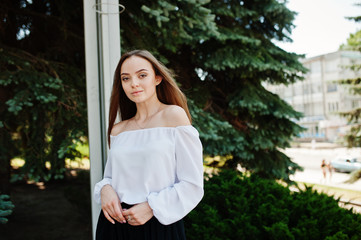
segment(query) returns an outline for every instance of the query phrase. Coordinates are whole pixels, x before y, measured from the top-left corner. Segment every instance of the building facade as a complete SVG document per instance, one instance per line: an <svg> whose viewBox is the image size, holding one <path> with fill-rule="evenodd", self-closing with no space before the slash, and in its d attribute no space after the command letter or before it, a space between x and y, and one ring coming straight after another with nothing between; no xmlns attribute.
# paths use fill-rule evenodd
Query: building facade
<svg viewBox="0 0 361 240"><path fill-rule="evenodd" d="M287 86L283 85L267 85L266 88L270 91L277 94L297 111L302 112L304 116L298 123L307 129L301 133L298 140L305 141L323 141L336 142L342 139L345 133L350 127L345 118L340 117L339 112L343 112L352 110L361 106L361 96L351 94L347 86L338 84L338 80L359 77L361 77L361 73L352 71L345 67L357 63L361 63L361 53L350 51L339 51L322 55L302 60L303 65L310 71L304 75L304 80Z"/></svg>

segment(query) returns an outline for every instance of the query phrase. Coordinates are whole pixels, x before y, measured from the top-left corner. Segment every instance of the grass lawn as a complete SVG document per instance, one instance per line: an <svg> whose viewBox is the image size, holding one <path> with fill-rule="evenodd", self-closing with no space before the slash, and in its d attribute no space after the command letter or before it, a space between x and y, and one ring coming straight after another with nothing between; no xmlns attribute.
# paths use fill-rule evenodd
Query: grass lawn
<svg viewBox="0 0 361 240"><path fill-rule="evenodd" d="M355 213L360 213L361 215L361 206L351 205L346 202L355 203L359 205L361 204L361 191L340 188L324 185L314 184L298 182L301 189L305 189L304 188L305 185L309 187L311 187L319 192L321 192L333 197L336 199L340 198L339 206L349 209L352 207Z"/></svg>
<svg viewBox="0 0 361 240"><path fill-rule="evenodd" d="M312 187L318 191L318 192L322 192L325 193L330 196L334 196L336 198L340 198L345 201L351 201L361 203L361 191L358 191L340 188L323 185L306 183L301 183L300 185L301 189L304 184L307 186Z"/></svg>

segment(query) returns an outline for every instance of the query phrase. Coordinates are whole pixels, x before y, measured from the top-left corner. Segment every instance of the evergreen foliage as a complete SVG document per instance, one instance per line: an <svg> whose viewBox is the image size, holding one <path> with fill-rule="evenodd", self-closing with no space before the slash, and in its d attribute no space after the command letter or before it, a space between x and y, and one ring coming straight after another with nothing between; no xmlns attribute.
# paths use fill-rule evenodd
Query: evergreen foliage
<svg viewBox="0 0 361 240"><path fill-rule="evenodd" d="M3 128L14 134L10 139L19 152L18 156L23 157L26 161L22 171L29 179L37 181L62 178L65 170L65 157L81 156L76 150L76 141L81 141L81 137L86 135L85 129L87 121L84 117L86 113L85 98L85 93L80 91L85 90L83 73L77 69L50 62L21 51L3 47L0 59L0 84L7 93L10 98L5 102L7 109L4 114ZM72 82L75 77L83 81L81 86L76 86L77 82ZM49 170L45 167L47 161L52 166Z"/></svg>
<svg viewBox="0 0 361 240"><path fill-rule="evenodd" d="M236 168L238 164L265 177L289 180L288 176L300 168L278 149L288 147L290 140L303 129L292 121L301 117L300 113L296 112L284 101L264 88L262 83L289 84L301 79L301 73L306 71L298 61L301 56L286 52L275 45L273 41L290 41L289 37L295 13L287 9L284 2L273 0L241 1L226 1L188 0L184 1L168 0L156 1L119 1L127 8L121 15L122 51L140 48L148 49L173 69L182 88L190 99L191 110L195 125L198 129L204 146L204 153L211 156L228 155L226 163L215 160L208 163L210 166Z"/></svg>
<svg viewBox="0 0 361 240"><path fill-rule="evenodd" d="M361 107L358 107L347 112L341 112L340 115L346 118L351 126L352 126L349 132L346 136L346 142L349 147L361 147ZM342 50L350 50L357 51L361 52L361 29L355 33L350 35L350 36L347 40L347 45L341 45L340 48ZM361 95L361 77L357 77L356 78L340 80L340 83L345 85L349 87L352 94ZM361 65L359 62L345 67L357 73L360 73L361 69ZM359 76L360 74L356 74L356 76Z"/></svg>
<svg viewBox="0 0 361 240"><path fill-rule="evenodd" d="M346 142L349 147L361 147L361 106L358 107L347 112L341 112L340 115L346 118L351 126L350 130L345 136ZM359 30L355 33L350 35L347 40L347 44L340 45L340 50L349 50L361 52L361 30ZM361 78L357 77L352 79L344 79L339 81L340 83L345 85L349 87L351 92L356 95L361 95ZM358 62L346 67L356 73L361 72L361 63ZM361 169L353 173L348 181L350 183L354 182L361 178ZM361 22L361 16L354 17L349 17L349 19L357 22ZM357 6L361 6L361 3L358 3ZM356 75L360 76L360 74Z"/></svg>
<svg viewBox="0 0 361 240"><path fill-rule="evenodd" d="M291 192L288 187L283 186L275 181L261 178L253 174L249 176L235 171L223 170L217 175L210 177L205 183L205 195L200 204L185 219L187 239L227 240L258 239L295 239L299 240L340 239L361 239L361 216L338 206L338 200L307 187L297 192Z"/></svg>
<svg viewBox="0 0 361 240"><path fill-rule="evenodd" d="M295 111L284 101L264 88L262 83L288 84L299 80L305 70L298 61L301 56L286 52L275 45L274 41L288 41L295 13L287 9L284 1L270 0L217 1L203 0L187 0L119 1L127 9L120 15L122 52L140 47L149 50L177 74L177 80L188 97L195 125L199 129L206 156L228 156L224 164L215 159L208 164L218 167L236 168L239 164L264 177L289 180L288 176L300 168L278 150L289 146L289 141L303 129L292 120L300 118L301 114ZM1 51L0 90L2 94L0 114L4 117L0 124L0 135L5 153L1 160L9 170L9 160L15 156L22 156L26 162L23 172L35 180L45 180L63 176L65 156L76 156L75 142L86 140L86 129L83 21L82 1L6 0L0 2L0 37ZM51 162L51 170L45 169L45 162Z"/></svg>
<svg viewBox="0 0 361 240"><path fill-rule="evenodd" d="M15 207L9 199L10 198L9 196L4 194L0 194L0 224L4 224L8 222L8 221L7 217L12 214L12 209Z"/></svg>
<svg viewBox="0 0 361 240"><path fill-rule="evenodd" d="M1 1L0 6L0 14L1 18L0 27L0 80L1 104L0 113L2 117L0 124L1 150L1 170L9 179L10 158L19 157L25 159L25 164L18 175L13 175L14 179L20 179L24 176L31 180L40 181L63 178L65 169L65 157L73 158L81 155L75 148L78 141L86 141L87 130L86 107L82 26L82 2L73 3L68 1L18 1ZM1 179L2 189L6 179ZM46 162L50 163L50 169L46 167Z"/></svg>

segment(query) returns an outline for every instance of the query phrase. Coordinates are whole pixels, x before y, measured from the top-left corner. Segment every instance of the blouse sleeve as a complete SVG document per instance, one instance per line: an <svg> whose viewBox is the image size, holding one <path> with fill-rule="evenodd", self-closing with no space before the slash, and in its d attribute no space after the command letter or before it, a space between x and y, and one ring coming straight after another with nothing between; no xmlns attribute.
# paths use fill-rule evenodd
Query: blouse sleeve
<svg viewBox="0 0 361 240"><path fill-rule="evenodd" d="M175 222L181 219L189 213L199 203L202 198L204 193L203 188L203 164L202 147L197 130L191 126L185 126L183 127L177 127L175 132L176 177L177 176L176 182L174 185L164 189L159 192L151 192L148 196L148 203L152 209L154 215L160 223L167 225Z"/></svg>
<svg viewBox="0 0 361 240"><path fill-rule="evenodd" d="M106 185L112 185L112 166L111 162L108 157L105 167L104 174L104 176L102 180L95 184L94 190L94 194L93 194L95 202L99 204L101 204L101 189Z"/></svg>

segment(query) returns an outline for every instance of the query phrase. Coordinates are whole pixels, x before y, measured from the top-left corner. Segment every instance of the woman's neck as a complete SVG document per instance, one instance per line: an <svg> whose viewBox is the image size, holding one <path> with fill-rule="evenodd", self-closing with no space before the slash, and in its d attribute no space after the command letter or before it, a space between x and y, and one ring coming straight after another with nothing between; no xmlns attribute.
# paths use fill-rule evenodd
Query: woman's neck
<svg viewBox="0 0 361 240"><path fill-rule="evenodd" d="M160 111L162 104L158 99L157 99L150 102L138 103L136 104L137 110L135 117L134 117L137 121L141 121L141 122L145 121L153 116Z"/></svg>

